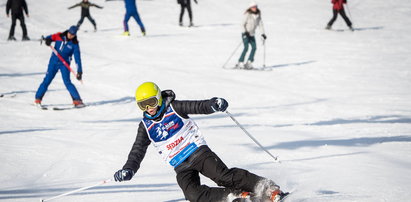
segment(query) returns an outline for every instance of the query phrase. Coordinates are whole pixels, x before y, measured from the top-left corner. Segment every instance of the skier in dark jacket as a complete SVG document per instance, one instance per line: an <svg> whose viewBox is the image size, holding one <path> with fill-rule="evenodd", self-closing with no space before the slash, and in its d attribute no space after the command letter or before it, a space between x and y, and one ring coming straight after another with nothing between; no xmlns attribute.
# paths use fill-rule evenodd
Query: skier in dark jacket
<svg viewBox="0 0 411 202"><path fill-rule="evenodd" d="M71 26L70 28L62 33L60 32L48 36L44 38L46 45L49 47L54 40L55 44L54 47L64 61L70 65L71 59L73 55L77 64L77 79L82 81L82 70L81 55L79 45L76 34L78 29L76 26ZM70 71L63 63L56 54L52 53L49 63L46 75L43 81L40 85L35 95L35 105L41 107L41 103L42 99L46 92L50 84L54 78L57 72L60 70L64 83L72 98L74 107L84 107L82 100L76 88L72 83L70 79Z"/></svg>
<svg viewBox="0 0 411 202"><path fill-rule="evenodd" d="M190 22L189 27L194 26L193 21L192 11L191 6L191 0L177 0L177 3L180 4L181 8L179 19L179 25L182 26L183 26L183 17L185 10L186 9L187 9L189 17ZM198 3L197 0L195 0L193 1L197 4Z"/></svg>
<svg viewBox="0 0 411 202"><path fill-rule="evenodd" d="M81 0L83 1L70 7L67 9L71 9L80 6L81 8L81 17L77 24L77 27L80 28L80 27L83 22L85 17L87 17L91 23L92 23L94 27L94 31L97 31L97 28L95 20L91 17L90 13L90 9L89 8L93 6L100 9L104 8L100 6L92 3L87 0Z"/></svg>
<svg viewBox="0 0 411 202"><path fill-rule="evenodd" d="M14 34L17 18L20 22L20 23L23 33L22 40L30 40L30 39L27 34L27 28L26 28L24 16L23 11L23 9L27 17L29 17L29 14L27 4L25 0L8 0L6 6L6 13L8 18L11 9L11 16L12 22L9 35L8 40L16 40L15 36L14 38Z"/></svg>
<svg viewBox="0 0 411 202"><path fill-rule="evenodd" d="M141 19L137 10L136 0L124 0L125 4L126 11L125 16L123 22L124 27L124 31L123 35L128 36L130 36L128 22L131 17L133 17L136 21L137 23L140 27L140 29L144 37L146 35L146 31L144 25L141 20Z"/></svg>
<svg viewBox="0 0 411 202"><path fill-rule="evenodd" d="M331 0L331 2L333 5L333 16L329 22L326 27L326 29L331 29L331 28L333 24L337 18L338 14L339 14L342 16L350 30L353 31L355 30L352 27L352 23L348 17L347 16L345 12L343 4L346 4L347 2L347 0Z"/></svg>
<svg viewBox="0 0 411 202"><path fill-rule="evenodd" d="M204 202L228 200L244 197L250 197L247 192L252 192L256 194L255 198L277 201L282 197L287 194L280 191L279 186L272 181L254 174L246 170L238 168L228 168L223 162L207 145L204 138L195 122L189 116L189 114L210 114L225 111L229 105L224 98L214 98L207 100L184 101L176 100L174 92L170 90L161 91L156 84L149 82L145 82L136 89L136 99L138 107L143 111L143 120L140 122L136 139L128 156L128 159L123 168L115 173L114 177L116 181L121 181L130 180L140 167L140 165L146 153L147 147L152 143L159 153L167 163L173 167L176 173L177 182L184 193L186 199L193 202L195 201ZM199 173L209 178L218 184L221 187L209 187L205 185L201 185Z"/></svg>

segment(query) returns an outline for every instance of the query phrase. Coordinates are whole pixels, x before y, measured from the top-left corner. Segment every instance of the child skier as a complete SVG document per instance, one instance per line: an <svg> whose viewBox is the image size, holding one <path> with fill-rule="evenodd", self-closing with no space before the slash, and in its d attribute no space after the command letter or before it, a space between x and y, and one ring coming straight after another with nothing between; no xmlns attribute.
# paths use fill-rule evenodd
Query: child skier
<svg viewBox="0 0 411 202"><path fill-rule="evenodd" d="M46 45L50 46L53 41L55 42L54 48L66 62L70 65L71 59L73 55L77 64L77 79L80 80L82 79L82 65L81 61L79 43L76 35L78 28L75 26L71 26L70 28L62 33L59 32L55 34L50 35L44 38ZM76 88L72 83L70 79L70 72L69 70L58 57L56 54L52 53L49 62L48 68L45 77L43 81L40 85L35 95L35 104L40 107L42 99L46 92L50 84L54 78L59 69L61 73L64 83L72 98L74 107L84 107L82 100Z"/></svg>
<svg viewBox="0 0 411 202"><path fill-rule="evenodd" d="M251 69L253 68L252 64L254 60L254 56L257 48L256 47L255 33L257 26L259 26L262 33L263 40L266 40L267 37L264 30L263 23L261 17L261 12L258 8L256 1L252 1L249 6L244 15L245 15L244 21L243 21L242 25L243 29L242 38L244 46L244 48L236 66L236 68L243 69L241 68L247 69ZM247 53L249 44L251 45L251 51L248 59L246 64L244 64L245 57Z"/></svg>
<svg viewBox="0 0 411 202"><path fill-rule="evenodd" d="M26 0L7 0L6 7L6 11L7 17L9 17L9 13L11 9L11 16L12 22L10 30L8 39L9 41L11 40L16 41L16 39L14 36L16 22L17 18L20 22L23 34L22 39L24 41L30 40L30 39L27 34L27 28L26 28L24 16L23 11L23 9L25 13L28 18L29 16Z"/></svg>
<svg viewBox="0 0 411 202"><path fill-rule="evenodd" d="M173 167L176 173L177 181L184 194L186 199L193 202L202 201L206 202L215 201L231 200L243 197L250 197L247 192L251 192L255 194L254 198L273 201L277 201L289 193L280 192L279 186L272 181L254 174L246 170L238 168L228 168L223 162L207 145L204 138L195 122L189 116L189 114L208 114L225 111L229 105L224 98L214 98L207 100L201 100L185 101L175 100L175 93L171 90L160 91L157 85L151 82L145 82L138 87L135 94L138 107L143 111L143 119L140 123L138 129L137 137L128 156L128 159L123 168L115 173L114 177L116 181L121 181L130 180L138 170L146 152L148 145L152 143L164 160ZM209 187L205 185L201 185L199 173L211 179L222 187Z"/></svg>
<svg viewBox="0 0 411 202"><path fill-rule="evenodd" d="M95 20L91 17L90 13L90 9L89 8L93 6L98 8L100 9L104 8L102 7L92 3L87 0L81 0L83 1L70 7L67 9L71 9L80 6L81 8L81 17L77 24L77 27L80 28L80 27L83 22L85 17L87 17L91 23L92 23L94 27L94 31L97 31L97 28Z"/></svg>
<svg viewBox="0 0 411 202"><path fill-rule="evenodd" d="M140 27L141 31L144 37L146 34L146 33L144 25L141 20L139 14L137 10L136 0L124 0L125 4L126 11L125 16L123 22L124 27L124 31L123 35L128 36L130 36L128 22L131 17L133 17L136 21Z"/></svg>
<svg viewBox="0 0 411 202"><path fill-rule="evenodd" d="M347 0L331 0L331 2L333 5L333 16L329 22L326 27L326 29L330 30L333 24L337 18L338 14L339 14L342 16L350 30L353 31L355 30L352 27L352 23L346 15L345 12L343 4L346 4L347 2Z"/></svg>

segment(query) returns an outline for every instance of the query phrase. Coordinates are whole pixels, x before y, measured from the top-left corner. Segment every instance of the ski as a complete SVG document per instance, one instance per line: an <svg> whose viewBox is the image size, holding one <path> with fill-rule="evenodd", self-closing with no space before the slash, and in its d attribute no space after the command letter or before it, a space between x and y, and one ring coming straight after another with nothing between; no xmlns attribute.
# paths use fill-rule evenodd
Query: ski
<svg viewBox="0 0 411 202"><path fill-rule="evenodd" d="M233 70L237 70L252 71L272 71L272 68L268 67L257 67L259 68L254 67L249 69L242 68L231 67L227 68L223 68L226 69Z"/></svg>
<svg viewBox="0 0 411 202"><path fill-rule="evenodd" d="M263 201L260 197L256 197L253 193L250 193L250 196L246 198L235 198L235 199L231 201L234 202L258 202ZM282 193L282 196L281 194L280 199L275 201L276 202L285 202L287 198L291 195L292 192L284 192L286 193ZM268 199L266 200L270 201L272 200Z"/></svg>
<svg viewBox="0 0 411 202"><path fill-rule="evenodd" d="M43 110L48 110L48 107L45 106L40 104L32 104L37 108Z"/></svg>
<svg viewBox="0 0 411 202"><path fill-rule="evenodd" d="M12 97L12 98L16 96L18 94L14 93L7 93L3 94L0 94L0 98L4 98L3 97L5 98L8 97Z"/></svg>

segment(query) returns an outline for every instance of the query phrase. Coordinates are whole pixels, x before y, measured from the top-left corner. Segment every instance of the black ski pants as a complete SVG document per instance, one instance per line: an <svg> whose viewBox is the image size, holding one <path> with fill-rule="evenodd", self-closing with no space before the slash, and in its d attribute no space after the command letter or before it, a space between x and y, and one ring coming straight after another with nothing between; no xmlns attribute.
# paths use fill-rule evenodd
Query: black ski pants
<svg viewBox="0 0 411 202"><path fill-rule="evenodd" d="M20 21L21 29L22 27L23 37L27 36L27 29L25 23L24 14L22 13L20 14L12 14L12 22L9 34L9 37L15 36L14 35L16 23L17 18Z"/></svg>
<svg viewBox="0 0 411 202"><path fill-rule="evenodd" d="M224 200L228 195L230 193L237 191L244 191L253 192L257 184L261 181L266 179L249 172L246 170L238 168L228 168L216 154L210 150L208 146L202 146L185 161L177 167L175 168L177 181L185 196L185 198L191 202L211 202ZM222 187L211 187L201 184L199 173L209 178Z"/></svg>
<svg viewBox="0 0 411 202"><path fill-rule="evenodd" d="M186 9L187 9L189 17L190 22L192 22L193 19L192 14L191 4L191 0L183 0L180 4L181 8L179 22L182 23L183 21L183 17L185 10Z"/></svg>
<svg viewBox="0 0 411 202"><path fill-rule="evenodd" d="M338 14L340 14L343 18L345 21L347 25L347 26L351 27L352 25L351 21L349 19L346 14L344 9L338 10L333 9L333 16L331 20L329 21L328 26L331 27L337 18Z"/></svg>
<svg viewBox="0 0 411 202"><path fill-rule="evenodd" d="M81 17L77 24L77 26L79 29L82 23L83 23L84 19L85 18L87 17L91 23L92 23L95 28L96 28L96 25L95 20L90 16L92 15L81 15Z"/></svg>

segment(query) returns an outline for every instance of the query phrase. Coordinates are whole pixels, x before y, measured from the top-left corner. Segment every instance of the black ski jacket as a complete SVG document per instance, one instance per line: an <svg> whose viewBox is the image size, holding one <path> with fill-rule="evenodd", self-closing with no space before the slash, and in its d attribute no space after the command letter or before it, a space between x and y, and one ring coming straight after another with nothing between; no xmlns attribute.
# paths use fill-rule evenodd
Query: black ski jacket
<svg viewBox="0 0 411 202"><path fill-rule="evenodd" d="M168 107L172 106L177 114L186 119L188 119L190 114L210 114L215 112L212 108L213 101L211 100L182 101L175 100L175 93L171 90L166 90L162 92L162 97L165 101L166 108L162 113L155 121L158 121L162 119ZM131 169L135 172L140 168L140 164L145 156L147 148L151 142L149 138L145 127L142 120L139 125L136 139L128 156L128 159L123 168L124 169L128 168ZM191 155L196 155L196 151Z"/></svg>
<svg viewBox="0 0 411 202"><path fill-rule="evenodd" d="M11 9L11 15L22 15L23 13L23 8L27 16L28 14L28 10L27 5L25 0L8 0L6 6L6 13L8 16Z"/></svg>
<svg viewBox="0 0 411 202"><path fill-rule="evenodd" d="M89 2L81 2L79 3L74 5L68 8L69 9L75 8L76 7L81 6L82 10L81 8L81 16L89 16L90 14L89 8L93 6L102 9L100 8L104 8L102 7L97 5Z"/></svg>

